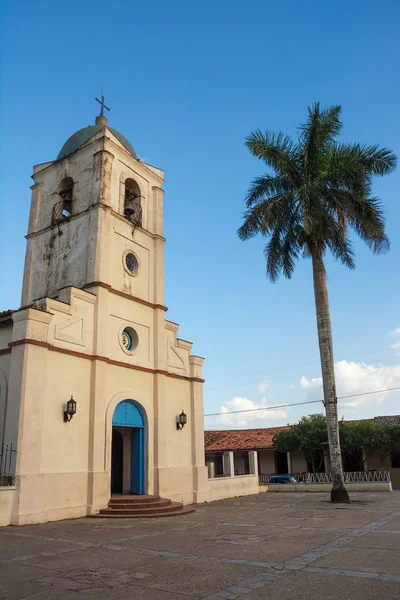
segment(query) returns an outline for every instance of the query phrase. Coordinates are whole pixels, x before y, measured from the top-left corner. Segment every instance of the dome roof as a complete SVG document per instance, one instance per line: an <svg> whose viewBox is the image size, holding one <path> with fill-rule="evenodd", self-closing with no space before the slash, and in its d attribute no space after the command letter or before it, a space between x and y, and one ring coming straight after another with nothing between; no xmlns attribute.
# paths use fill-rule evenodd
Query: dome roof
<svg viewBox="0 0 400 600"><path fill-rule="evenodd" d="M136 152L131 144L121 133L107 125L107 119L104 117L97 117L95 125L83 128L74 133L64 144L57 157L58 160L71 154L83 145L106 126L124 147L136 158L137 158Z"/></svg>

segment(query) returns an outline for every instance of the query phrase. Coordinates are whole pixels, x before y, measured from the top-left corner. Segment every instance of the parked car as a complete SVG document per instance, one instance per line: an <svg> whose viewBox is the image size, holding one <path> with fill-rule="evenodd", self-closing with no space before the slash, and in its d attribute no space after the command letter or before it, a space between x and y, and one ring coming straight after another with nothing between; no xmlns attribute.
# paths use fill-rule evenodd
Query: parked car
<svg viewBox="0 0 400 600"><path fill-rule="evenodd" d="M271 484L297 484L299 483L296 478L292 475L275 475L270 477L268 483Z"/></svg>

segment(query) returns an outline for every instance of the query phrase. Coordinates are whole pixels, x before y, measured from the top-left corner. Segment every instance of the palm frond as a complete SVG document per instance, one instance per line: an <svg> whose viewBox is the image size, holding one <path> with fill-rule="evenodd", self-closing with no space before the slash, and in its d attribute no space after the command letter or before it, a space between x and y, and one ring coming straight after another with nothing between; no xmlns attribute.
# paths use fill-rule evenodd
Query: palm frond
<svg viewBox="0 0 400 600"><path fill-rule="evenodd" d="M297 146L290 137L280 133L276 134L259 130L255 130L245 140L245 144L253 155L262 160L270 167L274 170L276 174L290 176L295 179L299 178Z"/></svg>
<svg viewBox="0 0 400 600"><path fill-rule="evenodd" d="M301 138L300 136L303 152L303 163L305 172L315 175L320 170L325 148L333 143L335 138L341 130L342 124L340 120L341 106L333 106L325 110L320 110L320 103L315 103L313 106L308 108L309 115L306 123L300 126Z"/></svg>
<svg viewBox="0 0 400 600"><path fill-rule="evenodd" d="M285 277L290 279L294 271L296 261L300 254L302 248L299 242L299 235L301 231L301 226L295 224L295 215L293 219L289 224L282 245L282 270Z"/></svg>
<svg viewBox="0 0 400 600"><path fill-rule="evenodd" d="M385 232L385 219L381 202L378 198L371 197L361 199L355 202L354 207L354 217L350 220L350 224L359 236L375 254L386 254L390 249L390 242Z"/></svg>
<svg viewBox="0 0 400 600"><path fill-rule="evenodd" d="M346 266L350 269L355 269L354 254L351 243L349 240L346 233L346 228L344 228L340 222L336 222L335 224L331 223L329 229L329 233L325 239L325 243L328 247L336 259L341 261Z"/></svg>
<svg viewBox="0 0 400 600"><path fill-rule="evenodd" d="M294 272L295 262L299 255L301 250L301 246L299 239L302 231L301 218L301 204L293 205L287 206L286 217L282 213L280 218L276 219L276 224L270 235L270 240L264 249L264 254L266 258L266 274L273 282L277 280L281 271L289 280Z"/></svg>
<svg viewBox="0 0 400 600"><path fill-rule="evenodd" d="M250 207L259 201L265 199L266 196L271 195L275 195L287 192L292 190L292 183L289 178L281 176L273 177L266 175L254 179L250 186L249 190L245 199L247 207Z"/></svg>
<svg viewBox="0 0 400 600"><path fill-rule="evenodd" d="M396 168L397 162L397 157L392 151L386 148L380 148L376 145L356 145L358 148L361 162L368 173L381 176L392 172Z"/></svg>
<svg viewBox="0 0 400 600"><path fill-rule="evenodd" d="M268 278L274 283L279 277L280 272L282 268L282 252L281 233L279 229L276 229L264 249L264 253L266 260L266 273Z"/></svg>
<svg viewBox="0 0 400 600"><path fill-rule="evenodd" d="M244 213L244 223L238 230L238 237L243 240L248 239L259 233L266 235L291 212L295 199L292 193L287 194L280 194L259 202L257 205L250 208Z"/></svg>
<svg viewBox="0 0 400 600"><path fill-rule="evenodd" d="M372 176L389 174L396 167L396 157L392 151L373 145L338 143L335 139L342 127L340 106L332 106L324 111L317 102L308 109L308 119L300 128L301 134L296 145L290 137L280 133L254 131L246 139L246 144L252 154L265 162L273 172L254 179L246 197L247 210L244 215L244 221L238 232L240 239L247 239L259 233L269 239L264 249L267 275L274 282L282 272L287 278L292 276L298 255L330 250L335 258L351 269L355 268L354 255L349 235L352 229L376 253L386 252L389 248L389 241L385 232L385 220L381 203L372 193Z"/></svg>

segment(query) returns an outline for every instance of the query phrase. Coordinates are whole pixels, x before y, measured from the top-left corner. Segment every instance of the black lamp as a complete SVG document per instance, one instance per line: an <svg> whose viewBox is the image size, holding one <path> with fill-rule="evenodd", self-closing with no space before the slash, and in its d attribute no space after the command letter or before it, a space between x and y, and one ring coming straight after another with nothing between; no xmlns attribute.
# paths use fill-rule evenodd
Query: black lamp
<svg viewBox="0 0 400 600"><path fill-rule="evenodd" d="M187 422L187 416L183 410L182 411L177 418L177 424L176 422L177 427L177 431L178 430L184 429L183 428Z"/></svg>
<svg viewBox="0 0 400 600"><path fill-rule="evenodd" d="M69 422L76 413L76 401L74 400L72 394L70 400L68 400L67 405L67 410L64 411L64 422Z"/></svg>

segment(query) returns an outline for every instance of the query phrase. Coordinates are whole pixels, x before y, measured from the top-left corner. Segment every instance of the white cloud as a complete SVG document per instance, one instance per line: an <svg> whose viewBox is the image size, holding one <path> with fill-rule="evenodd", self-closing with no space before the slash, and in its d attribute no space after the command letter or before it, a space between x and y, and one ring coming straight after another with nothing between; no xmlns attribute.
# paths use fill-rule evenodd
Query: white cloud
<svg viewBox="0 0 400 600"><path fill-rule="evenodd" d="M396 337L400 336L400 327L399 327L390 331L387 335L392 337ZM394 349L396 354L399 355L400 355L400 342L397 342L390 347L393 349Z"/></svg>
<svg viewBox="0 0 400 600"><path fill-rule="evenodd" d="M256 389L258 393L263 394L269 388L271 383L270 380L266 379L265 379L256 386Z"/></svg>
<svg viewBox="0 0 400 600"><path fill-rule="evenodd" d="M234 411L238 411L268 408L268 403L266 398L262 398L259 403L253 401L247 398L239 397L235 397L227 401L220 407L221 415L215 417L213 421L207 424L207 428L220 428L224 429L235 428L264 427L274 425L264 421L273 421L278 419L282 420L287 418L288 412L286 408L279 408L267 410L258 410L255 412L248 412L232 414L226 414Z"/></svg>
<svg viewBox="0 0 400 600"><path fill-rule="evenodd" d="M390 336L394 336L392 337L400 336L400 327L394 329L387 334Z"/></svg>
<svg viewBox="0 0 400 600"><path fill-rule="evenodd" d="M376 366L364 363L350 362L343 360L335 363L335 372L337 391L337 397L360 394L366 392L382 390L389 388L400 387L400 365L389 366L381 365ZM339 400L339 405L342 413L349 409L358 407L380 405L388 395L397 392L383 392L379 393ZM301 388L307 390L309 399L318 399L323 397L322 386L322 378L314 378L310 380L303 376L300 381Z"/></svg>
<svg viewBox="0 0 400 600"><path fill-rule="evenodd" d="M322 385L322 378L320 377L309 380L304 376L302 376L300 380L300 387L303 389L309 389L319 387Z"/></svg>
<svg viewBox="0 0 400 600"><path fill-rule="evenodd" d="M397 355L400 355L400 342L396 342L398 343L395 343L392 347L395 351Z"/></svg>

